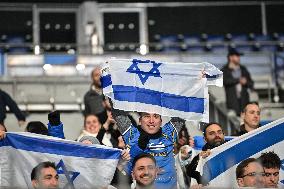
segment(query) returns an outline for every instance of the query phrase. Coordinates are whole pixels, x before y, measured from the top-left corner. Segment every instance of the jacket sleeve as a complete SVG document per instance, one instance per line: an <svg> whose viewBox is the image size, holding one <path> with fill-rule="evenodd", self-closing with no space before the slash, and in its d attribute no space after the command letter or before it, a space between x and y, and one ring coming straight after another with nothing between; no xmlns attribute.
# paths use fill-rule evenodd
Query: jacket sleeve
<svg viewBox="0 0 284 189"><path fill-rule="evenodd" d="M48 124L48 135L51 136L59 138L65 139L63 128L63 124L61 121L60 124L56 126L52 125L49 123Z"/></svg>
<svg viewBox="0 0 284 189"><path fill-rule="evenodd" d="M244 66L243 69L243 75L247 80L247 84L244 86L251 89L255 88L254 87L254 82L251 77L250 73L248 71Z"/></svg>
<svg viewBox="0 0 284 189"><path fill-rule="evenodd" d="M230 73L229 68L225 67L222 69L223 73L223 83L225 87L228 87L236 85L239 83L239 79L237 79L233 78L232 74Z"/></svg>
<svg viewBox="0 0 284 189"><path fill-rule="evenodd" d="M202 179L201 178L201 174L196 170L199 160L199 154L195 156L191 162L191 163L186 166L186 173L189 177L193 178L198 182L196 183L201 184Z"/></svg>
<svg viewBox="0 0 284 189"><path fill-rule="evenodd" d="M13 112L15 116L16 116L19 121L25 121L25 117L24 115L18 107L16 103L10 96L10 95L5 92L1 90L1 95L3 100L4 108L6 107L4 106L8 106L11 112Z"/></svg>

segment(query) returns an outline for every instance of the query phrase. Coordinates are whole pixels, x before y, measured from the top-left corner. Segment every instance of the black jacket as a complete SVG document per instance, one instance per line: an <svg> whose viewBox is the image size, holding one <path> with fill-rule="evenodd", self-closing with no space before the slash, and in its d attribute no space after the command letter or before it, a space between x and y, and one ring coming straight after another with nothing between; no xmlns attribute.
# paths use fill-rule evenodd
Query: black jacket
<svg viewBox="0 0 284 189"><path fill-rule="evenodd" d="M246 78L247 80L247 84L242 86L241 95L240 99L237 98L237 96L236 85L239 84L239 79L235 79L232 74L233 70L229 68L228 64L227 64L222 68L223 74L223 83L225 88L226 98L226 104L228 109L236 110L235 111L239 116L241 111L250 100L249 101L249 96L248 89L253 89L254 82L251 78L250 74L246 68L245 66L240 65L241 75L241 76Z"/></svg>
<svg viewBox="0 0 284 189"><path fill-rule="evenodd" d="M200 184L204 185L204 186L208 184L208 181L204 180L198 171L196 171L197 166L200 158L199 154L195 156L191 162L191 163L186 166L186 174L190 177L196 179L197 183ZM207 143L203 146L202 151L205 151L209 149L213 149L214 147L209 145L208 143Z"/></svg>
<svg viewBox="0 0 284 189"><path fill-rule="evenodd" d="M6 106L8 106L11 112L13 112L19 121L25 121L25 117L23 113L21 112L16 103L10 96L10 95L0 89L0 123L4 123L5 117L6 119Z"/></svg>

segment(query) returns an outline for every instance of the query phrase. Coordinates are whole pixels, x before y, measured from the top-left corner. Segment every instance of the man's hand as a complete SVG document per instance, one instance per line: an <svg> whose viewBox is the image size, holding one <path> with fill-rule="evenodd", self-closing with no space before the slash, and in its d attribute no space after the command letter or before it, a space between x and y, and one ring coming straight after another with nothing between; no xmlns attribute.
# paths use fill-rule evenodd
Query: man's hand
<svg viewBox="0 0 284 189"><path fill-rule="evenodd" d="M6 135L5 131L1 131L0 129L0 140L4 139L6 136Z"/></svg>
<svg viewBox="0 0 284 189"><path fill-rule="evenodd" d="M60 115L59 111L55 111L50 113L49 112L48 117L49 122L52 126L56 126L60 125L61 121L60 123Z"/></svg>
<svg viewBox="0 0 284 189"><path fill-rule="evenodd" d="M240 84L242 85L246 85L247 83L247 79L245 77L241 77L240 80Z"/></svg>
<svg viewBox="0 0 284 189"><path fill-rule="evenodd" d="M122 149L121 157L119 161L117 166L118 170L122 171L127 162L130 161L130 155L129 150L125 149L123 151Z"/></svg>
<svg viewBox="0 0 284 189"><path fill-rule="evenodd" d="M203 185L202 187L202 184L195 184L191 186L190 189L202 189Z"/></svg>
<svg viewBox="0 0 284 189"><path fill-rule="evenodd" d="M201 151L199 155L203 158L204 158L208 157L211 153L211 151L209 150L205 151Z"/></svg>

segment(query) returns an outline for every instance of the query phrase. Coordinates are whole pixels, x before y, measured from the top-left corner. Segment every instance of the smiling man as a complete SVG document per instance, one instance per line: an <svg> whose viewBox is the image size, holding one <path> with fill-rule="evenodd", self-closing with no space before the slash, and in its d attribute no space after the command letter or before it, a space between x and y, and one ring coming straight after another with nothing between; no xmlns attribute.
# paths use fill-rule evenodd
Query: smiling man
<svg viewBox="0 0 284 189"><path fill-rule="evenodd" d="M48 162L43 162L39 163L36 167L34 167L31 173L31 177L32 185L34 189L57 189L59 186L59 180L58 182L59 177L57 173L55 164L51 162L47 161Z"/></svg>
<svg viewBox="0 0 284 189"><path fill-rule="evenodd" d="M174 151L174 146L177 140L177 132L184 124L183 120L176 118L172 118L171 121L162 126L162 119L159 114L151 113L139 113L139 123L140 124L136 125L133 120L129 119L131 117L125 115L114 112L114 116L117 122L117 124L122 134L127 148L130 150L131 160L126 169L128 173L132 170L133 166L133 158L140 154L147 153L152 155L155 159L157 163L157 167L159 168L159 173L154 183L156 189L172 189L177 187L177 179L175 166Z"/></svg>
<svg viewBox="0 0 284 189"><path fill-rule="evenodd" d="M132 179L136 181L136 185L135 189L147 188L148 189L153 189L155 188L154 183L155 179L157 176L158 170L156 166L156 161L155 159L152 155L144 153L139 155L134 158L133 162Z"/></svg>

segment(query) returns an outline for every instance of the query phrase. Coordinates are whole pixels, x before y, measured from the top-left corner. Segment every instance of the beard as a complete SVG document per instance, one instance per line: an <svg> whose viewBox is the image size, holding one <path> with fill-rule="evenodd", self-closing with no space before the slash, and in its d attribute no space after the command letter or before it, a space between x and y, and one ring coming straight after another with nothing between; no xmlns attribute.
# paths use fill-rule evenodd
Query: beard
<svg viewBox="0 0 284 189"><path fill-rule="evenodd" d="M224 139L222 139L218 137L219 138L214 138L214 140L210 141L207 142L210 147L213 148L217 147L225 143ZM218 139L220 140L217 140Z"/></svg>

